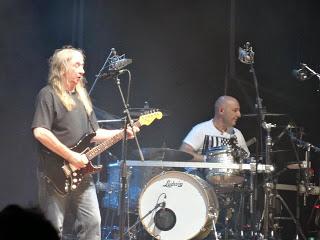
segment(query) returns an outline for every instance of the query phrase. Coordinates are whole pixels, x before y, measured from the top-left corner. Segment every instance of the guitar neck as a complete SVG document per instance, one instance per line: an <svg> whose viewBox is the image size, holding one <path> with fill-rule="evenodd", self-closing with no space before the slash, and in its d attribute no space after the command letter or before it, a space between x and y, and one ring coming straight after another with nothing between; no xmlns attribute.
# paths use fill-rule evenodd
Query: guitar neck
<svg viewBox="0 0 320 240"><path fill-rule="evenodd" d="M113 136L112 138L104 141L91 149L85 153L85 154L89 161L109 148L124 138L124 130L122 130L122 131ZM139 121L138 121L134 123L133 126L140 127L141 125Z"/></svg>

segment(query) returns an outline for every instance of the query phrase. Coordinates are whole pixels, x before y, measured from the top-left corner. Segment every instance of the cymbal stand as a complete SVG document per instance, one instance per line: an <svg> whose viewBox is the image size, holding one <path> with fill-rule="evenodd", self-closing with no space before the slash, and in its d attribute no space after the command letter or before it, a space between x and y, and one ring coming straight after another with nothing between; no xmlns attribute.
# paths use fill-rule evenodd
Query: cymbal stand
<svg viewBox="0 0 320 240"><path fill-rule="evenodd" d="M270 188L267 187L268 183L265 183L264 190L264 201L263 220L263 233L264 239L269 239L269 226L270 210L269 210L271 199L271 192ZM269 165L271 164L271 158L270 154L272 145L271 131L271 127L272 128L277 126L275 124L267 123L263 120L262 126L266 131L267 134L265 140L265 163Z"/></svg>
<svg viewBox="0 0 320 240"><path fill-rule="evenodd" d="M276 219L281 219L292 220L294 223L296 227L296 239L299 239L299 233L303 240L307 240L307 239L302 230L301 225L299 221L299 218L295 217L294 215L285 201L278 193L277 193L272 196L274 199L275 202L275 199L279 199L282 205L284 206L288 213L290 217L289 218L279 217ZM299 190L298 191L299 193Z"/></svg>

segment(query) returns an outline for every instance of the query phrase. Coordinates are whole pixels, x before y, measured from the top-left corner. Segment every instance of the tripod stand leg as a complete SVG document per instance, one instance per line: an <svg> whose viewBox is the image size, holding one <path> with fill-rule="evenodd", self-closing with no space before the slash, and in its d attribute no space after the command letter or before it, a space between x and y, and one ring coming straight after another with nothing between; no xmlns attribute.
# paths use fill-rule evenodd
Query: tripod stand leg
<svg viewBox="0 0 320 240"><path fill-rule="evenodd" d="M280 200L282 204L285 208L289 214L290 216L290 217L296 226L299 233L303 240L306 240L306 237L303 232L301 227L300 222L298 222L294 215L283 198L278 194L276 194L275 197L276 198Z"/></svg>

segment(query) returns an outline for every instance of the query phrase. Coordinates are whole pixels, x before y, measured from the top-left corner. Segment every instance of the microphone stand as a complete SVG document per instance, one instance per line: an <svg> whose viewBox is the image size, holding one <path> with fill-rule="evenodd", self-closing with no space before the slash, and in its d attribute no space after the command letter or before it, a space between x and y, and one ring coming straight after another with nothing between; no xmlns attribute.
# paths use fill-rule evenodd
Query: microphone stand
<svg viewBox="0 0 320 240"><path fill-rule="evenodd" d="M302 62L302 65L301 63L302 67L306 69L310 72L312 76L316 76L320 82L320 74L314 71L314 70L307 66L307 64L303 64ZM319 92L319 89L318 90Z"/></svg>
<svg viewBox="0 0 320 240"><path fill-rule="evenodd" d="M124 240L124 232L125 214L125 203L127 179L127 168L126 164L127 154L127 129L129 124L132 129L133 129L133 124L128 105L129 107L128 99L129 101L129 89L128 92L127 100L125 100L121 86L120 80L118 76L115 77L116 82L121 98L124 108L124 113L126 113L126 116L124 126L124 136L122 148L122 160L120 165L121 185L119 211L119 227L120 235L119 233L120 240ZM140 151L139 151L141 159L144 160L138 140L136 135L134 131L133 130L134 137L136 141L137 147ZM129 81L131 81L131 77L129 77Z"/></svg>
<svg viewBox="0 0 320 240"><path fill-rule="evenodd" d="M116 52L114 48L111 48L110 52L108 56L101 69L100 69L98 74L97 74L93 84L92 85L90 89L88 94L89 94L90 97L91 93L93 90L97 82L106 66L109 61L109 60L111 56L112 55L116 55Z"/></svg>
<svg viewBox="0 0 320 240"><path fill-rule="evenodd" d="M251 65L249 72L252 73L253 77L256 96L256 102L255 107L257 111L259 120L258 123L259 126L260 150L262 153L263 145L263 140L262 138L263 134L262 129L264 128L267 132L267 136L265 140L265 164L270 164L271 162L270 156L270 152L272 144L272 140L270 136L270 130L273 124L267 124L265 121L265 113L262 106L262 100L259 94L258 82L256 74L254 67L254 53L251 47L249 41L245 43L244 48L239 47L239 59L242 63ZM250 177L251 180L250 187L253 188L253 195L250 199L250 205L252 209L250 209L252 229L252 234L257 236L258 234L256 220L257 220L256 215L257 195L258 197L257 190L257 175L256 175ZM267 190L265 187L265 204L263 213L264 221L264 235L265 239L268 239L268 231L269 233L268 224L268 220L269 212L268 205L269 199L269 195ZM259 159L257 159L255 172L257 172L258 162L259 164ZM259 156L257 148L256 155Z"/></svg>

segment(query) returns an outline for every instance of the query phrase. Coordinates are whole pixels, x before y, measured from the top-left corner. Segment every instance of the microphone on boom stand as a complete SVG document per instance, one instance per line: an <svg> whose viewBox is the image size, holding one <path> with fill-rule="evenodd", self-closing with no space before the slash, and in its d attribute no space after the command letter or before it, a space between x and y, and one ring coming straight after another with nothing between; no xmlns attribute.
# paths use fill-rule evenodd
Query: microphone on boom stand
<svg viewBox="0 0 320 240"><path fill-rule="evenodd" d="M127 70L123 69L130 64L132 63L132 59L126 59L124 54L120 56L116 55L110 58L110 62L105 73L102 73L99 77L105 80L113 79L113 78L117 77L122 74ZM114 53L116 54L115 50Z"/></svg>

